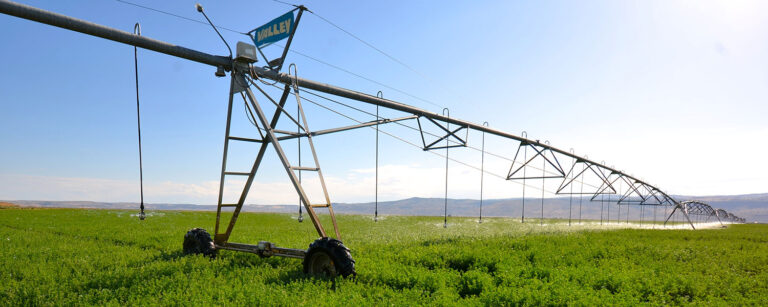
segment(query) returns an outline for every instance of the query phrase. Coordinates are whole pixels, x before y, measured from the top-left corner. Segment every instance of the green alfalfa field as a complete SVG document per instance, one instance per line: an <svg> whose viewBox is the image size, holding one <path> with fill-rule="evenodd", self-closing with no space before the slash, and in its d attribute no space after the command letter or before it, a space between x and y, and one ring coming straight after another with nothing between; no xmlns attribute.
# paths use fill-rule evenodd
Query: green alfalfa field
<svg viewBox="0 0 768 307"><path fill-rule="evenodd" d="M200 256L185 256L182 252L183 235L189 228L202 227L212 231L215 216L213 212L152 211L146 221L139 221L132 211L70 209L4 209L0 211L0 306L66 305L186 305L203 306L226 305L334 305L357 306L382 305L648 305L768 305L768 225L731 225L724 229L688 230L638 229L602 229L591 226L567 226L567 222L549 221L544 226L503 218L489 218L479 225L475 218L451 218L447 229L442 228L442 218L389 216L374 222L370 216L339 216L344 243L351 248L356 264L357 278L319 278L303 274L300 260L223 251L213 260ZM285 247L306 248L317 236L309 222L297 223L295 215L246 213L238 221L231 242L254 243L264 239Z"/></svg>

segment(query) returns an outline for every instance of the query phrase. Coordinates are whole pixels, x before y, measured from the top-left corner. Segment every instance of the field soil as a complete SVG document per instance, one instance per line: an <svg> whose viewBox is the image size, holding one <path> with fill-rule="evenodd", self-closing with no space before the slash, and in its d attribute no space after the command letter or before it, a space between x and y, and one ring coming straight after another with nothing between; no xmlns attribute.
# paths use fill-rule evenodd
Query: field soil
<svg viewBox="0 0 768 307"><path fill-rule="evenodd" d="M182 252L183 234L193 226L213 231L215 212L155 211L141 222L133 211L69 209L12 209L0 210L0 306L54 305L349 305L353 306L386 305L688 305L768 305L768 225L729 225L725 228L694 230L652 225L651 229L623 229L619 226L601 226L595 223L567 226L567 221L551 220L521 224L517 219L489 218L478 224L475 218L450 218L446 229L442 218L387 216L375 223L370 216L346 215L338 218L344 242L356 261L357 278L339 279L319 278L302 274L302 260L272 257L264 258L240 252L220 251L214 260L199 256L185 256ZM239 218L231 242L252 243L265 239L283 247L306 248L318 236L309 220L298 223L294 214L245 213Z"/></svg>

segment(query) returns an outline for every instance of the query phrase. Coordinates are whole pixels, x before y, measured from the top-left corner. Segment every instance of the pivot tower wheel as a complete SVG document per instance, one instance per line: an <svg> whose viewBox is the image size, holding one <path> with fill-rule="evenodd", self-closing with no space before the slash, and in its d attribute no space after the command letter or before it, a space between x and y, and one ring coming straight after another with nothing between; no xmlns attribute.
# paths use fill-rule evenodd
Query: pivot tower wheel
<svg viewBox="0 0 768 307"><path fill-rule="evenodd" d="M338 276L347 277L356 275L355 268L355 260L352 259L349 249L343 245L341 241L331 238L326 237L315 240L309 247L306 253L303 263L304 273L320 276L334 277Z"/></svg>
<svg viewBox="0 0 768 307"><path fill-rule="evenodd" d="M183 248L184 254L201 254L211 258L214 258L216 254L216 250L214 242L211 237L209 233L204 229L200 228L193 228L186 233L184 237Z"/></svg>

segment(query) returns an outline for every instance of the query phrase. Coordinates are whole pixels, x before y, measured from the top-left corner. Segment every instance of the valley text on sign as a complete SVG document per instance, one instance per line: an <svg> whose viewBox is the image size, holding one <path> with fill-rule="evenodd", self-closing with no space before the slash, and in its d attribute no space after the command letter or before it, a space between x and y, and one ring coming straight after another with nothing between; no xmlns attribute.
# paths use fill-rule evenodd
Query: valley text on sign
<svg viewBox="0 0 768 307"><path fill-rule="evenodd" d="M289 12L269 22L264 25L253 30L253 41L257 47L262 47L288 37L294 20L293 12Z"/></svg>

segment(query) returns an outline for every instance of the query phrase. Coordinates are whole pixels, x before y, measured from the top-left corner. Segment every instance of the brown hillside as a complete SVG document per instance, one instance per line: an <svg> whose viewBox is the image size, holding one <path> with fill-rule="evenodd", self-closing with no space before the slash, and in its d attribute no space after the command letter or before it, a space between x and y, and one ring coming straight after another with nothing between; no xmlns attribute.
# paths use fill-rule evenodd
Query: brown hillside
<svg viewBox="0 0 768 307"><path fill-rule="evenodd" d="M4 202L0 202L0 209L10 208L14 208L19 207L18 205L10 203Z"/></svg>

